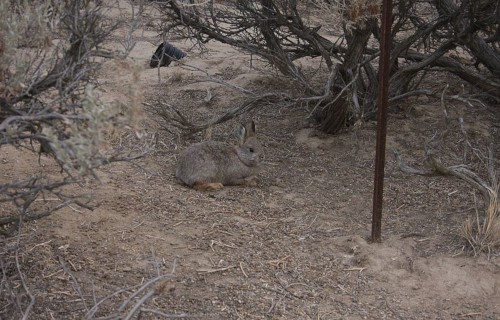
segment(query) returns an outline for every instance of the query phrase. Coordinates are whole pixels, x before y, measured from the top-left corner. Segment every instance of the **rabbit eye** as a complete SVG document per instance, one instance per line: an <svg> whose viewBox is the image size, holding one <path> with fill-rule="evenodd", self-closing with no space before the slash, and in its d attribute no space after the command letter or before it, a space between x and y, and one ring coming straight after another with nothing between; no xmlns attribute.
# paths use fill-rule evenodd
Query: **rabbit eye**
<svg viewBox="0 0 500 320"><path fill-rule="evenodd" d="M254 148L250 147L249 150L252 154L254 152Z"/></svg>

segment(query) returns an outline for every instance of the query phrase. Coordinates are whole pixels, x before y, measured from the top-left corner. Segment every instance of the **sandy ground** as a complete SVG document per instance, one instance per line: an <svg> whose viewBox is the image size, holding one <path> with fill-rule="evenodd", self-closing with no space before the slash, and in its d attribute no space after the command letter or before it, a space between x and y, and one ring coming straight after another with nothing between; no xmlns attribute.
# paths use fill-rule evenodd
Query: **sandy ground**
<svg viewBox="0 0 500 320"><path fill-rule="evenodd" d="M391 153L398 150L410 164L418 166L424 161L424 141L443 126L438 103L421 98L389 116L388 147L382 244L369 244L371 221L373 168L376 124L371 122L336 136L327 136L317 132L307 120L308 110L302 106L285 107L278 104L257 108L253 114L266 153L258 187L227 187L220 191L201 193L180 185L173 176L176 157L188 144L211 137L216 140L232 140L235 120L190 137L160 130L160 118L146 108L143 120L150 132L158 131L157 148L137 165L114 164L100 171L101 183L82 186L80 191L92 193L101 206L91 212L69 207L29 225L30 248L23 257L29 288L37 298L33 319L80 319L100 299L122 289L142 284L159 273L169 275L163 289L148 302L147 307L171 314L185 314L202 319L500 319L500 259L498 255L473 257L464 250L465 241L460 237L461 224L475 211L473 192L466 183L450 178L412 176L399 171ZM161 40L155 28L155 11L148 9L149 22L134 35L137 43L128 60L108 62L102 70L101 78L107 99L120 99L133 78L130 70L138 68L143 101L155 105L159 99L175 105L195 121L207 121L245 98L243 94L206 80L205 74L178 63L159 70L148 68L149 58ZM259 63L251 65L249 56L217 43L211 43L203 54L172 38L171 42L190 54L181 62L201 69L230 83L260 92L281 89L283 82L257 70ZM37 157L9 148L2 148L0 159L6 179L36 167ZM492 118L488 112L462 108L471 134L479 141L490 139ZM127 298L129 290L102 303L99 315L111 314ZM58 169L49 158L41 157L42 170L56 174ZM464 144L458 137L455 142L458 151ZM205 102L208 88L214 98Z"/></svg>

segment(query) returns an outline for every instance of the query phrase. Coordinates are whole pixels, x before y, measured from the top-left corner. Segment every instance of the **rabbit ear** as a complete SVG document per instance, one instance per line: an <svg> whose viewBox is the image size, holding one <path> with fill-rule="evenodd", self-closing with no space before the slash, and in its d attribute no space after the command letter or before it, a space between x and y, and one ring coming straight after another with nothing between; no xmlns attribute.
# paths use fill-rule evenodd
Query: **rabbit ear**
<svg viewBox="0 0 500 320"><path fill-rule="evenodd" d="M252 134L252 135L255 134L256 130L256 127L254 122L253 119L250 122L249 126L250 128L250 132L248 133L249 135Z"/></svg>
<svg viewBox="0 0 500 320"><path fill-rule="evenodd" d="M248 133L246 127L240 124L238 129L237 136L238 142L241 146L242 145L247 137Z"/></svg>
<svg viewBox="0 0 500 320"><path fill-rule="evenodd" d="M245 138L247 138L251 136L254 136L256 131L256 127L254 122L252 118L251 120L246 122L244 126L246 130L246 134Z"/></svg>
<svg viewBox="0 0 500 320"><path fill-rule="evenodd" d="M251 120L244 125L240 124L238 132L238 141L240 145L244 143L248 138L255 135L256 128L253 120Z"/></svg>

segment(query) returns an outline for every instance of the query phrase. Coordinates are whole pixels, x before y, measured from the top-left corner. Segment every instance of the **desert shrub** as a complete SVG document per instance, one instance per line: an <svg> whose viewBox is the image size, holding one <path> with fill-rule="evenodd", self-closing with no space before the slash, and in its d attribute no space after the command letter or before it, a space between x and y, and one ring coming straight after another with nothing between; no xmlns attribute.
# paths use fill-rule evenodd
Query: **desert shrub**
<svg viewBox="0 0 500 320"><path fill-rule="evenodd" d="M14 181L0 181L0 205L14 205L15 210L3 210L0 222L5 232L23 221L35 219L48 215L63 204L75 203L90 208L81 198L63 191L65 186L78 182L85 176L94 175L97 168L114 160L126 159L130 155L128 151L114 149L108 142L110 132L124 128L134 116L134 105L116 101L108 102L102 101L99 94L99 85L95 80L97 71L107 58L118 57L123 58L127 53L128 47L121 52L106 51L102 48L111 33L120 26L120 22L110 23L106 16L106 9L100 1L85 0L57 2L41 1L2 1L0 8L0 149L8 145L53 157L62 169L61 178L51 179L35 170L25 177L19 177ZM54 194L60 201L53 201L42 206L32 206L33 200ZM129 101L134 101L134 93L131 87Z"/></svg>
<svg viewBox="0 0 500 320"><path fill-rule="evenodd" d="M323 132L336 133L358 121L373 119L376 108L376 98L378 82L377 60L380 52L380 29L379 22L381 1L375 0L337 1L243 0L220 1L169 1L155 1L163 15L163 32L183 37L201 47L209 41L217 41L228 44L264 61L273 69L291 80L288 88L283 88L283 92L276 94L276 99L286 99L288 104L299 103L307 106ZM489 102L498 102L500 98L500 67L499 4L497 0L475 1L433 1L405 0L394 3L392 25L392 49L390 63L390 104L397 104L411 96L424 95L439 98L439 87L425 85L438 76L448 77L453 76L474 88L475 92L471 96L476 95ZM312 67L302 68L301 60L318 57Z"/></svg>
<svg viewBox="0 0 500 320"><path fill-rule="evenodd" d="M106 60L125 58L133 45L129 38L123 41L126 45L119 52L105 49L112 32L128 21L107 18L113 2L85 0L64 1L39 0L35 1L9 0L0 2L0 152L14 148L19 150L20 157L45 157L54 161L60 166L60 174L48 173L40 167L24 168L15 175L1 175L0 180L0 229L3 244L0 253L0 269L2 273L0 288L1 318L28 318L35 302L35 296L31 295L23 272L24 260L19 258L26 246L23 226L29 221L43 218L64 207L68 206L92 209L95 205L87 195L78 193L72 185L90 181L97 176L96 169L114 161L134 159L145 154L148 146L137 140L129 147L112 143L114 135L126 132L135 116L137 95L134 87L130 87L128 96L121 97L120 101L105 101L100 97L101 85L96 80L99 69ZM0 171L4 172L6 165L0 162ZM129 69L134 75L134 67Z"/></svg>

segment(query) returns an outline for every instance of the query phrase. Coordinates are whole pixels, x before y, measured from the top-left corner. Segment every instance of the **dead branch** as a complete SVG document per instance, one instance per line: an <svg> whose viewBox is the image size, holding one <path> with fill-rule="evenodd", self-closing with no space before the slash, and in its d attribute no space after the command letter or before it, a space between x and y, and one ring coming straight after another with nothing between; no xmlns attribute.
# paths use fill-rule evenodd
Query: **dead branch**
<svg viewBox="0 0 500 320"><path fill-rule="evenodd" d="M451 23L456 36L455 40L470 50L475 58L481 63L486 66L497 79L500 78L500 54L493 48L485 42L485 39L481 38L476 31L482 25L477 21L485 20L482 27L488 32L487 24L499 24L498 17L493 17L495 11L500 6L497 1L482 1L479 5L483 8L475 7L466 8L467 6L459 7L454 1L448 0L440 0L442 1L433 2L437 9L440 15L453 17ZM476 21L467 16L477 14Z"/></svg>
<svg viewBox="0 0 500 320"><path fill-rule="evenodd" d="M228 82L213 76L206 70L195 66L184 63L182 61L178 61L178 64L184 69L192 71L192 70L197 71L203 73L206 77L205 81L211 82L223 85L233 90L241 92L248 95L255 95L255 92L249 90L242 87Z"/></svg>
<svg viewBox="0 0 500 320"><path fill-rule="evenodd" d="M451 72L472 85L482 90L483 92L497 100L500 100L500 82L494 79L488 78L476 72L469 68L467 68L461 63L453 58L442 56L432 62L429 66L435 65L443 70ZM402 56L413 61L423 61L428 58L426 55L412 50L409 50ZM417 73L417 69L413 69L413 72L408 72L408 75L414 75ZM401 81L409 82L407 80L402 78ZM402 74L406 71L403 71L399 74ZM398 84L394 83L395 87Z"/></svg>
<svg viewBox="0 0 500 320"><path fill-rule="evenodd" d="M154 289L149 291L138 301L136 303L129 312L124 319L125 320L129 320L137 313L144 303L153 297L156 293L156 292Z"/></svg>
<svg viewBox="0 0 500 320"><path fill-rule="evenodd" d="M21 281L21 283L25 292L28 296L29 298L29 302L25 309L21 311L23 320L27 320L29 317L31 311L35 303L35 298L31 292L30 291L26 283L25 278L22 272L21 273L21 269L19 261L19 252L20 251L16 250L15 255L16 266L16 270L18 274Z"/></svg>
<svg viewBox="0 0 500 320"><path fill-rule="evenodd" d="M455 101L465 103L471 106L474 104L479 105L485 107L485 103L476 95L444 95L436 91L427 90L423 89L418 90L410 91L400 95L391 97L389 100L390 103L394 103L400 101L409 97L420 96L425 96L437 99L443 99L447 101Z"/></svg>
<svg viewBox="0 0 500 320"><path fill-rule="evenodd" d="M159 275L143 284L135 286L125 289L121 289L102 299L98 302L89 310L85 316L85 319L98 319L102 320L107 319L132 319L137 313L139 318L141 317L141 313L152 313L158 315L166 315L159 311L144 307L147 302L154 296L164 292L166 289L166 283L173 278L176 266L176 261L174 260L173 266L171 272L165 275ZM117 311L110 315L102 317L95 317L95 315L99 309L100 306L106 301L123 293L133 290L126 300L123 301ZM187 314L174 314L168 316L175 318L188 318ZM130 307L129 311L126 310Z"/></svg>
<svg viewBox="0 0 500 320"><path fill-rule="evenodd" d="M427 153L426 165L427 165L425 169L417 169L406 164L402 159L402 157L399 152L395 151L394 154L397 163L400 170L406 173L425 176L437 176L435 175L453 176L462 180L470 184L471 186L480 191L483 196L487 199L492 190L490 185L491 184L481 178L474 172L469 169L464 165L446 166L432 154Z"/></svg>
<svg viewBox="0 0 500 320"><path fill-rule="evenodd" d="M0 218L0 226L4 226L13 224L17 225L21 221L31 221L43 218L68 205L74 204L86 209L93 210L96 206L90 203L90 198L85 195L73 195L64 193L64 186L80 182L71 178L64 179L63 181L50 181L41 176L35 176L25 180L0 185L0 203L12 203L18 208L16 213L4 216ZM44 209L32 208L33 201L41 197L42 199L53 198L58 199L53 203L46 203L49 207Z"/></svg>
<svg viewBox="0 0 500 320"><path fill-rule="evenodd" d="M259 95L255 95L250 98L246 99L243 103L228 110L222 115L208 122L201 124L194 124L188 121L184 115L173 106L162 101L159 102L160 106L155 106L146 102L144 105L150 107L170 125L177 128L190 133L193 133L201 131L218 124L223 123L236 117L247 113L256 108L280 102L281 103L294 103L294 100L286 93L279 92L277 93L270 93Z"/></svg>
<svg viewBox="0 0 500 320"><path fill-rule="evenodd" d="M198 318L198 316L193 316L182 313L183 314L168 314L157 310L146 308L141 308L140 311L142 313L150 313L162 317L175 319L179 318L183 319L184 318Z"/></svg>
<svg viewBox="0 0 500 320"><path fill-rule="evenodd" d="M377 86L376 71L373 66L365 63L378 56L378 45L367 41L372 34L378 40L379 29L374 15L378 14L378 6L363 8L351 8L349 4L344 4L341 11L338 2L323 5L322 10L329 15L337 13L339 19L345 27L338 40L330 40L320 35L321 25L313 25L308 18L309 10L304 10L297 1L269 0L253 1L232 0L221 3L206 1L193 6L182 1L166 0L156 2L164 17L164 32L173 32L202 46L206 42L214 40L236 47L250 54L259 56L301 88L305 98L321 96L306 74L295 61L301 57L320 57L330 73L338 68L339 72L333 80L328 76L324 82L330 87L323 92L327 96L314 109L319 113L314 117L326 132L335 133L348 123L352 123L375 111L374 99ZM489 98L500 101L500 84L497 79L500 66L499 42L499 21L496 13L500 11L498 1L493 0L475 1L427 1L407 0L399 3L394 13L393 34L394 48L391 59L391 95L398 97L394 101L404 99L408 92L420 90L431 71L453 74L475 87ZM471 61L486 66L486 70L476 70L473 64L462 61ZM344 88L347 84L351 84L348 90Z"/></svg>
<svg viewBox="0 0 500 320"><path fill-rule="evenodd" d="M81 287L78 280L71 270L68 267L66 262L60 254L59 249L55 248L58 259L65 273L70 276L74 284L75 289L78 294L83 305L86 311L88 312L89 308L88 308L86 300L83 295Z"/></svg>
<svg viewBox="0 0 500 320"><path fill-rule="evenodd" d="M95 319L95 315L103 303L113 298L131 290L133 290L139 287L138 285L118 290L107 296L102 298L94 304L92 308L86 314L84 319Z"/></svg>

